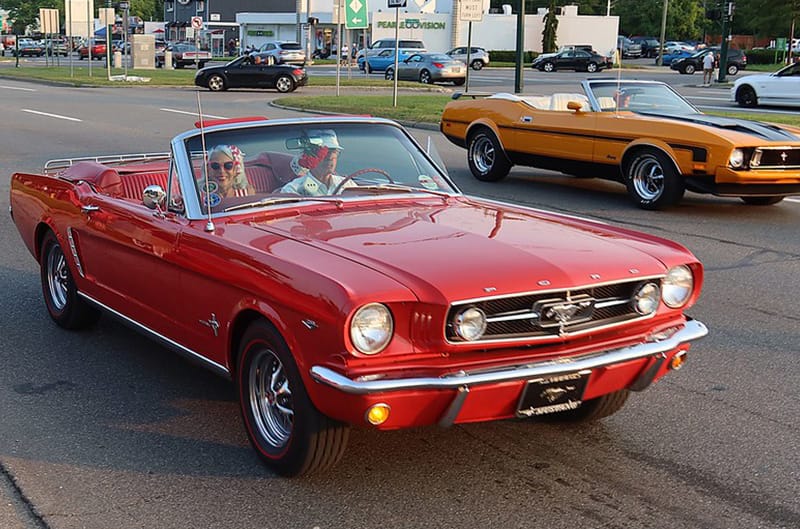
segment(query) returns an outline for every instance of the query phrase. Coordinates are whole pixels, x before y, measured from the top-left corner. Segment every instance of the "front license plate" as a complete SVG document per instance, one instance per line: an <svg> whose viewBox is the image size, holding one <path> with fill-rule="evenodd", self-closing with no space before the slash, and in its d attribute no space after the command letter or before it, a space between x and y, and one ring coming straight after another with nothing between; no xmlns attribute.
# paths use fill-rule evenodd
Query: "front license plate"
<svg viewBox="0 0 800 529"><path fill-rule="evenodd" d="M582 371L530 380L524 388L518 407L517 417L530 417L571 410L578 408L582 402L584 392L591 370Z"/></svg>

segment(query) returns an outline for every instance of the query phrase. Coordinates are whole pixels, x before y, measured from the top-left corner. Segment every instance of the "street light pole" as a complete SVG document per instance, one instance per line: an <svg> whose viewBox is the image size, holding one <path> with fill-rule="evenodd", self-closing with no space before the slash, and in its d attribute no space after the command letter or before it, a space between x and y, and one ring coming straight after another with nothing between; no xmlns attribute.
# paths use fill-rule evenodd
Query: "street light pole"
<svg viewBox="0 0 800 529"><path fill-rule="evenodd" d="M660 41L660 46L661 50L658 56L657 63L658 66L661 66L663 62L663 57L665 38L665 32L667 16L668 8L668 0L664 0L663 5L662 22L661 26Z"/></svg>

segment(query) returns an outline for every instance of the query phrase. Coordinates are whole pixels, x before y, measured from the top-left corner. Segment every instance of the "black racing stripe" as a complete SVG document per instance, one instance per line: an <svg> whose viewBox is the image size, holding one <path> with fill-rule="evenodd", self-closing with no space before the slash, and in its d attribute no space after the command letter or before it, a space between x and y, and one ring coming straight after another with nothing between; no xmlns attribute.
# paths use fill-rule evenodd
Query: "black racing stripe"
<svg viewBox="0 0 800 529"><path fill-rule="evenodd" d="M692 152L692 160L695 162L707 162L707 150L703 147L699 147L690 145L669 143L670 147L677 150L688 150Z"/></svg>
<svg viewBox="0 0 800 529"><path fill-rule="evenodd" d="M597 134L578 133L570 131L547 129L540 129L536 130L525 127L518 126L511 124L513 125L498 125L498 128L537 134L545 134L585 138L608 141L616 141L626 143L632 142L635 138L629 137L622 137L601 135Z"/></svg>

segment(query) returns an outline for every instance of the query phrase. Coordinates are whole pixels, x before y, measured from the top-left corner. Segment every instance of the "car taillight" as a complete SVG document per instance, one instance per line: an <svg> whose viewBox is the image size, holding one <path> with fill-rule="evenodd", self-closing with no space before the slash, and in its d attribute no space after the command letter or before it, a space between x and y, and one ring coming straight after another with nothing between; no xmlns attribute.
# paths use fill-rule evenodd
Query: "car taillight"
<svg viewBox="0 0 800 529"><path fill-rule="evenodd" d="M294 69L292 73L296 76L302 76L304 75L304 71L303 70L298 68L299 69Z"/></svg>
<svg viewBox="0 0 800 529"><path fill-rule="evenodd" d="M742 63L746 63L747 62L747 58L746 55L743 54L742 57Z"/></svg>
<svg viewBox="0 0 800 529"><path fill-rule="evenodd" d="M289 53L289 52L285 50L282 50L278 53L281 55L285 55Z"/></svg>
<svg viewBox="0 0 800 529"><path fill-rule="evenodd" d="M442 68L445 66L441 63L434 62L433 65L434 66L438 68Z"/></svg>

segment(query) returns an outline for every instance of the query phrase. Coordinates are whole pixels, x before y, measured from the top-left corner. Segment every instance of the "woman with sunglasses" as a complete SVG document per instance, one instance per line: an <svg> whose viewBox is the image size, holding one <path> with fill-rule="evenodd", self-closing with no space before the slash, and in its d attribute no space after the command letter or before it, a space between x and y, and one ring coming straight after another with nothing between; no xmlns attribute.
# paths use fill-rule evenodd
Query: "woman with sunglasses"
<svg viewBox="0 0 800 529"><path fill-rule="evenodd" d="M255 191L254 187L249 183L244 169L243 154L236 145L217 145L208 152L208 166L209 184L217 189L209 191L213 194L216 193L219 198L235 197L252 195Z"/></svg>

